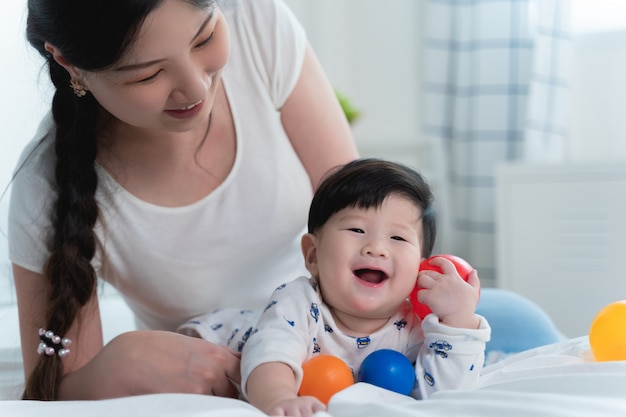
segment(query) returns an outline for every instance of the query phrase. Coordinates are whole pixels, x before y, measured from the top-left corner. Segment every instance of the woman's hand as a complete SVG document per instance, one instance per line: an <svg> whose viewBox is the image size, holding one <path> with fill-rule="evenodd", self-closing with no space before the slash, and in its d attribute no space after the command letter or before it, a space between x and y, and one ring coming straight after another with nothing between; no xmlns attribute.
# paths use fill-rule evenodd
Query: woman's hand
<svg viewBox="0 0 626 417"><path fill-rule="evenodd" d="M233 382L238 385L240 380L239 356L225 348L200 339L165 331L136 331L120 335L107 344L92 360L80 369L65 376L61 384L59 395L60 399L99 399L155 393L193 393L237 398L239 393Z"/></svg>

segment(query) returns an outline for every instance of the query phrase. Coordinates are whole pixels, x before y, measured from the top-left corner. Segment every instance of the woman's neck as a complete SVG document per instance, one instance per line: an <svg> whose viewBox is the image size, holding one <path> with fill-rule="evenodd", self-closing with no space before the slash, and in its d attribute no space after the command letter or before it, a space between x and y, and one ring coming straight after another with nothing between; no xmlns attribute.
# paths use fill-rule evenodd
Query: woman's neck
<svg viewBox="0 0 626 417"><path fill-rule="evenodd" d="M144 169L160 171L188 167L190 161L196 159L207 139L210 130L211 116L206 122L194 129L186 132L161 132L135 128L125 125L120 125L112 131L110 138L103 141L104 154L102 156L105 161L111 161L116 160L124 166L134 166Z"/></svg>
<svg viewBox="0 0 626 417"><path fill-rule="evenodd" d="M110 136L102 138L98 161L121 186L140 199L157 205L173 207L188 205L208 195L223 182L231 170L236 156L236 140L232 117L225 94L218 93L210 117L194 129L184 132L155 132L135 129L121 125L114 126Z"/></svg>

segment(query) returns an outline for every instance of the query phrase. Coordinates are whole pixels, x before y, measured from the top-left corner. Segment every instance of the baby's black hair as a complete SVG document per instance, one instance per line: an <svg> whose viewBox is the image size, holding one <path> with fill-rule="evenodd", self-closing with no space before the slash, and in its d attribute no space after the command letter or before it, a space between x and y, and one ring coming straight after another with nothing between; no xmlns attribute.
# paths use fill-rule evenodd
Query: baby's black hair
<svg viewBox="0 0 626 417"><path fill-rule="evenodd" d="M374 158L364 158L355 160L331 172L323 181L314 195L309 211L308 224L308 233L315 233L327 222L332 215L347 207L356 207L366 209L380 207L385 199L390 195L394 194L406 197L422 210L422 256L427 257L431 255L436 237L436 215L434 207L434 198L429 186L424 177L414 170L402 164Z"/></svg>

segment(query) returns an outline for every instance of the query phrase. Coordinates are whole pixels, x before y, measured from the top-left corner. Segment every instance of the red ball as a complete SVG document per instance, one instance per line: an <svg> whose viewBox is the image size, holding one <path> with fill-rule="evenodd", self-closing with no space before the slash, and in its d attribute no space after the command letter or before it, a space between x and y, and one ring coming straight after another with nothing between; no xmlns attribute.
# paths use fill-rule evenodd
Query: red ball
<svg viewBox="0 0 626 417"><path fill-rule="evenodd" d="M439 257L445 258L451 261L454 265L461 278L467 281L470 273L474 269L468 262L461 258L450 254L440 254L429 257L420 263L419 271L426 270L431 270L442 273L442 269L437 266L430 264L430 260ZM423 289L416 285L409 297L415 313L422 319L432 312L428 306L418 301L417 293Z"/></svg>
<svg viewBox="0 0 626 417"><path fill-rule="evenodd" d="M351 368L342 360L337 357L330 355L320 355L311 358L302 365L303 379L298 394L300 396L311 396L315 397L323 403L327 404L331 397L336 393L354 384L354 379Z"/></svg>

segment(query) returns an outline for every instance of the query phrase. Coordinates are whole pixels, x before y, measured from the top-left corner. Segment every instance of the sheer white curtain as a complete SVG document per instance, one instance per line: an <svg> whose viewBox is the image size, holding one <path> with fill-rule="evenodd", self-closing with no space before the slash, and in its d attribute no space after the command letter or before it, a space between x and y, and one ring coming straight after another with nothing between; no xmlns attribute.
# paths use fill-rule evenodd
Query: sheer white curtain
<svg viewBox="0 0 626 417"><path fill-rule="evenodd" d="M485 286L495 285L495 222L494 169L499 162L516 160L557 162L563 159L567 134L568 55L571 45L569 30L569 0L424 0L424 119L425 133L435 145L437 158L445 184L443 195L439 195L442 230L442 249L465 258L477 268Z"/></svg>

